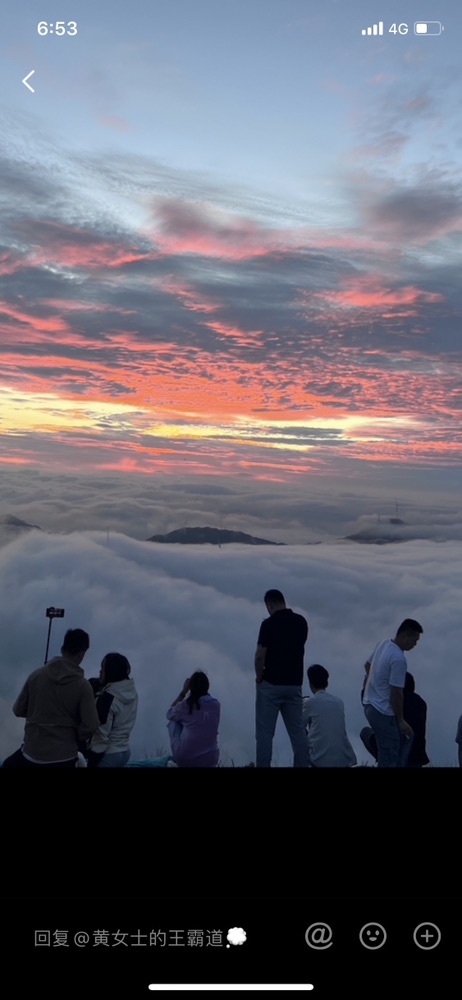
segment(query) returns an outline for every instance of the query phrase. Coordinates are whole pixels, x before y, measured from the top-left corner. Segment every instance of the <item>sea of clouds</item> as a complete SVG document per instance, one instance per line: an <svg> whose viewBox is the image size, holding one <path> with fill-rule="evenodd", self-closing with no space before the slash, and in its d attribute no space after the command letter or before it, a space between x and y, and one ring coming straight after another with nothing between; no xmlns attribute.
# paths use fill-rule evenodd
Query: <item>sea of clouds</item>
<svg viewBox="0 0 462 1000"><path fill-rule="evenodd" d="M0 549L3 594L0 612L0 759L20 746L24 722L14 717L11 707L28 674L44 661L48 622L44 612L48 606L64 607L66 617L53 621L49 657L58 654L66 628L82 627L90 633L91 647L82 664L87 676L97 676L103 655L113 650L128 656L139 695L139 712L131 743L133 760L169 752L165 713L189 674L202 668L210 677L211 691L221 702L220 746L224 765L243 765L255 760L254 725L255 683L253 661L260 623L266 615L262 594L272 586L282 590L289 606L306 616L310 625L304 665L321 662L330 672L330 691L344 699L348 733L360 762L371 761L358 738L365 721L360 701L364 662L380 639L393 636L402 619L413 616L425 629L417 648L408 655L408 667L416 679L416 689L428 703L428 752L433 764L445 767L456 763L455 732L462 709L462 681L460 663L462 584L462 542L411 541L397 546L358 546L351 544L254 548L250 546L176 546L137 541L122 534L99 532L75 533L63 536L30 532ZM289 739L279 719L274 746L273 766L289 766L292 761Z"/></svg>

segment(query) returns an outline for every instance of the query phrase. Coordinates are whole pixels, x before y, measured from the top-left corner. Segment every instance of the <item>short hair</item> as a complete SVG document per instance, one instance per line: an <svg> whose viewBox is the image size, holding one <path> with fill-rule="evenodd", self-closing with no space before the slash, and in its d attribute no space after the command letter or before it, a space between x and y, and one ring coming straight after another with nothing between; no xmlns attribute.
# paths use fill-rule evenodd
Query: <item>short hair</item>
<svg viewBox="0 0 462 1000"><path fill-rule="evenodd" d="M129 661L124 655L116 652L107 653L103 659L101 665L104 670L104 683L116 682L128 678L130 674L131 668Z"/></svg>
<svg viewBox="0 0 462 1000"><path fill-rule="evenodd" d="M407 618L401 624L398 629L396 634L398 635L402 634L406 632L410 632L423 633L423 628L417 621L413 619Z"/></svg>
<svg viewBox="0 0 462 1000"><path fill-rule="evenodd" d="M318 664L314 664L308 667L307 673L308 679L313 687L323 689L327 687L328 683L329 674L326 668Z"/></svg>
<svg viewBox="0 0 462 1000"><path fill-rule="evenodd" d="M90 645L89 634L82 629L78 628L76 629L69 629L65 635L62 647L61 646L62 651L74 655L87 651Z"/></svg>
<svg viewBox="0 0 462 1000"><path fill-rule="evenodd" d="M264 600L265 604L272 603L270 604L279 603L285 603L285 599L281 591L275 589L271 589L266 592L264 596Z"/></svg>

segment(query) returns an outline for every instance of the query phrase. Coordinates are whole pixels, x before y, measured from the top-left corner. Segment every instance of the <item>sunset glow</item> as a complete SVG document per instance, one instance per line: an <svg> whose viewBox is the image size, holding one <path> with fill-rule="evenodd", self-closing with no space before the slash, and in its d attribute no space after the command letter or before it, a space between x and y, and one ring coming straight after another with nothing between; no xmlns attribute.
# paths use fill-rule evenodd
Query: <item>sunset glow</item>
<svg viewBox="0 0 462 1000"><path fill-rule="evenodd" d="M265 9L265 44L260 48L262 4L253 0L247 11L246 43L232 14L218 11L205 36L200 29L208 4L198 0L178 23L165 4L146 16L146 41L129 34L124 44L124 88L113 73L122 41L108 31L111 58L103 59L87 33L60 43L73 84L72 115L61 96L57 40L36 38L31 48L37 55L37 94L18 93L21 109L7 108L3 131L0 272L0 427L3 461L32 468L137 471L142 455L143 471L241 476L244 469L267 470L270 454L283 480L307 471L330 476L348 459L386 469L393 462L417 469L440 464L451 470L462 457L461 407L462 355L460 345L461 153L450 127L458 84L446 81L445 68L459 58L450 34L427 49L412 33L398 43L391 37L368 49L346 13L331 0L313 22L301 0ZM94 103L90 67L101 66L102 83ZM318 101L308 119L304 94L315 91ZM227 53L233 51L241 68L238 80ZM93 27L105 15L91 9ZM153 37L163 39L161 62ZM281 79L267 68L281 65ZM160 73L162 100L155 87ZM335 32L329 16L335 7ZM220 74L213 69L219 52Z"/></svg>

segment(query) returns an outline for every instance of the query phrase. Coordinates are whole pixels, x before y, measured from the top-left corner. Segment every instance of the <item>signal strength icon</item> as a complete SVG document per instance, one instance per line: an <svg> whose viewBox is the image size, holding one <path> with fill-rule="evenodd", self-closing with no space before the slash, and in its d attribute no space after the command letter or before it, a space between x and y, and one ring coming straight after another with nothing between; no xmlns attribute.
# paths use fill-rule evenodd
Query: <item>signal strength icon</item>
<svg viewBox="0 0 462 1000"><path fill-rule="evenodd" d="M384 31L384 26L382 20L378 24L374 24L373 26L362 29L361 34L364 36L372 36L383 35Z"/></svg>

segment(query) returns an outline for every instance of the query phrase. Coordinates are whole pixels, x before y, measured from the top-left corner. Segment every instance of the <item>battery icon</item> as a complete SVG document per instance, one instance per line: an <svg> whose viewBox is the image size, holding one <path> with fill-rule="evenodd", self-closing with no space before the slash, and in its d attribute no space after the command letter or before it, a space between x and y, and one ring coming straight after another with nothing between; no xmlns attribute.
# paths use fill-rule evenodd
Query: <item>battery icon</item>
<svg viewBox="0 0 462 1000"><path fill-rule="evenodd" d="M444 29L440 21L421 21L414 23L414 33L417 35L437 35L441 34Z"/></svg>

